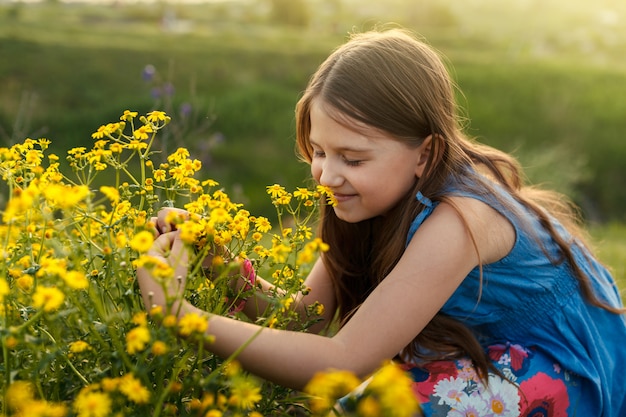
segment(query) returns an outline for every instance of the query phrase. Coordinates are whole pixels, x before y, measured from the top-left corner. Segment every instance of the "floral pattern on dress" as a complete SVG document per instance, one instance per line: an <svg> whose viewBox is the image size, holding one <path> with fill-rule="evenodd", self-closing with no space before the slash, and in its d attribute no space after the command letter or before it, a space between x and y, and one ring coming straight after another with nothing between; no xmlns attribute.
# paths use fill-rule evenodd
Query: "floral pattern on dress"
<svg viewBox="0 0 626 417"><path fill-rule="evenodd" d="M429 417L544 417L567 417L570 400L567 387L575 385L575 377L562 369L543 355L536 355L535 351L516 344L506 344L491 345L487 350L487 355L502 375L490 372L487 385L479 378L471 361L466 359L433 362L418 366L405 363L404 367L414 379L413 389L422 406L423 415Z"/></svg>

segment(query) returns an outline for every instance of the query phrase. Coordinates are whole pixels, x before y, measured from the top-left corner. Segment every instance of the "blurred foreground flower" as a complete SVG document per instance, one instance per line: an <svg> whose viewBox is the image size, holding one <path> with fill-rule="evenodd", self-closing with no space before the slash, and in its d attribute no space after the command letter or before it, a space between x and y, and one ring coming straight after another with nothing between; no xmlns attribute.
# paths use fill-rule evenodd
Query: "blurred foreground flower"
<svg viewBox="0 0 626 417"><path fill-rule="evenodd" d="M375 417L379 416L394 417L410 417L418 414L420 407L412 388L413 379L395 363L389 361L363 383L351 373L344 371L331 371L317 374L309 383L305 389L310 396L311 409L314 415L325 416L334 414L358 417Z"/></svg>

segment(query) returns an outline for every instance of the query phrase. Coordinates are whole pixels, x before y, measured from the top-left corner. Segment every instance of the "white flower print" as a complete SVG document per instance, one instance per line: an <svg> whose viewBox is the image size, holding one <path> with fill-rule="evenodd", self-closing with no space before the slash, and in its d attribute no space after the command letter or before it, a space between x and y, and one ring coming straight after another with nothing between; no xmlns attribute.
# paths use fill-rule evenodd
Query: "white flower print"
<svg viewBox="0 0 626 417"><path fill-rule="evenodd" d="M467 393L464 391L467 385L465 381L461 378L455 377L442 379L435 385L433 395L440 397L439 404L445 404L452 407L457 406L460 402L464 402L468 397Z"/></svg>
<svg viewBox="0 0 626 417"><path fill-rule="evenodd" d="M478 395L469 396L460 403L454 408L447 413L446 417L479 417L490 416L491 411L489 409L486 401Z"/></svg>
<svg viewBox="0 0 626 417"><path fill-rule="evenodd" d="M495 375L489 375L488 387L483 394L483 396L487 404L489 414L484 414L487 416L517 417L519 414L519 403L520 399L518 387L509 381Z"/></svg>

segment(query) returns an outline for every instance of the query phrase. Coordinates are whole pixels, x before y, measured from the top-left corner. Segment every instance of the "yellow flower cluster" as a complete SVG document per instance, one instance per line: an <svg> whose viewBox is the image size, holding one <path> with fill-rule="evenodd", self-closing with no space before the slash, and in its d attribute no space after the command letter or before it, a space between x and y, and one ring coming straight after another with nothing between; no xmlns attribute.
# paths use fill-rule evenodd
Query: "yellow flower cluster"
<svg viewBox="0 0 626 417"><path fill-rule="evenodd" d="M4 412L12 413L11 415L15 417L66 417L68 409L65 405L35 398L35 388L31 383L24 381L17 381L8 386L6 391Z"/></svg>
<svg viewBox="0 0 626 417"><path fill-rule="evenodd" d="M240 273L241 260L249 259L259 274L274 280L282 291L266 295L273 311L265 325L281 329L302 319L293 311L293 295L304 291L303 278L317 257L329 247L314 237L310 225L320 204L332 204L332 193L325 188L286 190L277 183L266 188L278 215L275 224L266 217L253 215L240 204L234 203L214 179L196 179L202 167L184 147L162 156L152 150L158 133L170 120L164 112L155 111L143 116L127 109L118 121L103 125L92 134L93 148L79 147L69 150L65 159L69 169L62 168L59 156L51 153L48 139L26 139L23 143L0 148L0 175L7 191L0 196L0 275L0 347L5 378L0 378L1 403L6 404L8 415L50 416L169 415L272 415L272 410L262 410L262 393L276 397L272 390L285 393L283 403L288 404L288 391L250 378L242 372L211 378L223 362L201 347L212 341L204 336L208 325L206 317L191 314L178 319L171 310L150 313L162 324L156 325L148 319L135 283L135 269L141 267L149 268L162 285L174 285L174 267L149 253L156 235L150 220L162 206L178 205L186 209L186 213L171 211L167 222L176 226L191 255L188 275L177 283L186 283L185 298L212 314L224 314L244 320L233 307L249 293L233 293L232 277ZM309 308L311 324L324 312L324 306L319 303ZM33 386L23 381L36 381L38 400ZM177 334L190 334L191 338L179 339Z"/></svg>
<svg viewBox="0 0 626 417"><path fill-rule="evenodd" d="M416 414L420 409L419 403L412 389L412 379L396 364L392 362L386 363L368 379L362 382L354 375L346 371L332 371L316 374L304 390L311 396L310 401L311 409L315 415L327 415L332 409L336 414L360 417L376 417L380 416L399 417L410 417Z"/></svg>

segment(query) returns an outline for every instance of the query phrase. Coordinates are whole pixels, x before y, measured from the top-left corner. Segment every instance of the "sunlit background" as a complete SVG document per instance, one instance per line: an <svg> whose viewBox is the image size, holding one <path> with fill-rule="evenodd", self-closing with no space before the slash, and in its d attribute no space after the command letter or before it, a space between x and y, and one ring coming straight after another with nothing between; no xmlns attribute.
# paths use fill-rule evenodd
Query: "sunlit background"
<svg viewBox="0 0 626 417"><path fill-rule="evenodd" d="M333 48L345 40L348 33L390 23L416 31L443 54L460 89L459 99L468 119L468 132L482 141L513 153L521 159L531 181L561 190L582 206L585 219L602 229L601 237L619 236L608 251L626 254L626 186L626 35L626 2L622 0L397 0L375 1L351 0L316 0L112 1L100 0L16 1L0 0L0 143L6 145L31 137L48 136L58 154L80 144L91 143L91 134L102 124L117 120L125 108L144 112L154 108L165 109L174 117L170 138L162 144L164 151L183 144L204 162L203 176L217 179L229 192L260 213L272 210L264 195L264 185L276 183L297 187L307 178L307 169L293 157L293 108L310 75ZM625 264L623 258L612 263Z"/></svg>

